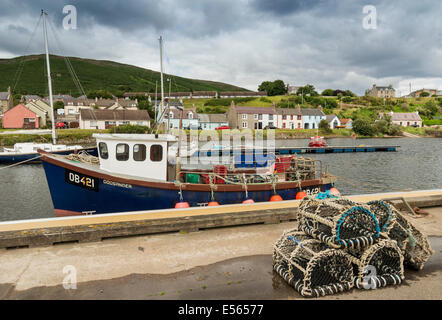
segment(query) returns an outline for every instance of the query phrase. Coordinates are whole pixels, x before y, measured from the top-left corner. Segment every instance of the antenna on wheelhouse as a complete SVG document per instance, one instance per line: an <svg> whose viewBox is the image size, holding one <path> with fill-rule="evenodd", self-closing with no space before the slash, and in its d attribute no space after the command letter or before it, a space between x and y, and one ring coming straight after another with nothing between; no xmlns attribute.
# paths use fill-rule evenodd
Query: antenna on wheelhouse
<svg viewBox="0 0 442 320"><path fill-rule="evenodd" d="M49 56L48 47L47 33L46 24L46 18L47 14L42 8L41 13L43 20L43 30L45 46L46 57L47 73L48 78L49 100L51 109L51 113L52 119L51 118L52 128L52 137L53 143L55 146L56 142L55 121L54 110L53 102L52 89L52 84L50 68Z"/></svg>

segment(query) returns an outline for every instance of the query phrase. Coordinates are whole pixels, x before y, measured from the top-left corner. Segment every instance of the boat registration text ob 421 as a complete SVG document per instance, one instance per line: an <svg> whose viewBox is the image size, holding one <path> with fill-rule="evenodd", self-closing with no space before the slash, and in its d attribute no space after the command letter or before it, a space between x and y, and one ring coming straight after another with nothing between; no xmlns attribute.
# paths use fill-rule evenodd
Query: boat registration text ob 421
<svg viewBox="0 0 442 320"><path fill-rule="evenodd" d="M90 176L79 173L66 169L65 170L65 181L70 184L81 187L86 189L91 190L98 192L98 189L99 183L98 179Z"/></svg>

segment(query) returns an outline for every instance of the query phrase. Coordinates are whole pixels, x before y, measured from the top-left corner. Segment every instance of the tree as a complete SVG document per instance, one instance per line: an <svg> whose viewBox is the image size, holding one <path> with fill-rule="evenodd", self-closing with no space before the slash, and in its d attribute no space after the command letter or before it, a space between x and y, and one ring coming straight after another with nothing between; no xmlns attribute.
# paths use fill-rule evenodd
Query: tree
<svg viewBox="0 0 442 320"><path fill-rule="evenodd" d="M334 90L332 89L326 89L320 94L323 96L335 96L334 94Z"/></svg>
<svg viewBox="0 0 442 320"><path fill-rule="evenodd" d="M112 93L106 90L91 90L93 91L88 91L87 96L88 99L100 98L107 99L112 99L113 97Z"/></svg>
<svg viewBox="0 0 442 320"><path fill-rule="evenodd" d="M64 104L63 101L56 101L54 104L54 111L58 110L59 109L64 108Z"/></svg>
<svg viewBox="0 0 442 320"><path fill-rule="evenodd" d="M272 82L270 81L265 81L261 83L258 88L258 91L263 92L261 91L266 91L268 96L282 95L286 94L287 90L286 86L282 80L276 80Z"/></svg>
<svg viewBox="0 0 442 320"><path fill-rule="evenodd" d="M424 106L424 108L429 116L433 116L437 114L435 113L438 113L440 108L437 105L434 101L427 101Z"/></svg>
<svg viewBox="0 0 442 320"><path fill-rule="evenodd" d="M423 97L429 97L430 95L430 93L429 92L425 92L425 91L419 94L421 95L418 96Z"/></svg>
<svg viewBox="0 0 442 320"><path fill-rule="evenodd" d="M272 96L279 95L283 95L287 93L287 89L283 81L281 80L275 80L273 83L272 94L271 94Z"/></svg>
<svg viewBox="0 0 442 320"><path fill-rule="evenodd" d="M367 136L372 136L376 133L376 129L373 127L369 121L362 119L358 119L353 122L353 131L358 134L360 135Z"/></svg>
<svg viewBox="0 0 442 320"><path fill-rule="evenodd" d="M303 87L301 87L298 89L296 94L299 95L305 95L316 96L320 95L315 91L315 89L313 85L307 85Z"/></svg>
<svg viewBox="0 0 442 320"><path fill-rule="evenodd" d="M323 133L327 134L332 133L332 128L331 130L330 125L328 121L324 119L322 119L319 124L319 130Z"/></svg>

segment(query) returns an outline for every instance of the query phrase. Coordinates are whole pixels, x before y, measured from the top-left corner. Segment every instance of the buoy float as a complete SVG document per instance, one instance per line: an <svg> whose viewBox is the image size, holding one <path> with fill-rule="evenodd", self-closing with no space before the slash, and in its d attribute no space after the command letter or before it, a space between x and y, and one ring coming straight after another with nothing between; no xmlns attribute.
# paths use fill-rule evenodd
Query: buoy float
<svg viewBox="0 0 442 320"><path fill-rule="evenodd" d="M330 193L330 194L338 196L340 196L340 193L338 189L334 187L333 187L329 189Z"/></svg>
<svg viewBox="0 0 442 320"><path fill-rule="evenodd" d="M189 208L190 206L188 202L178 202L177 204L176 202L175 208Z"/></svg>
<svg viewBox="0 0 442 320"><path fill-rule="evenodd" d="M281 196L276 194L277 195L272 195L270 199L270 202L283 201L282 197Z"/></svg>
<svg viewBox="0 0 442 320"><path fill-rule="evenodd" d="M301 191L297 193L296 196L296 200L301 200L308 195L307 194L307 193L303 191Z"/></svg>
<svg viewBox="0 0 442 320"><path fill-rule="evenodd" d="M212 201L208 203L208 206L217 206L220 204L216 201Z"/></svg>
<svg viewBox="0 0 442 320"><path fill-rule="evenodd" d="M245 200L241 203L246 204L250 204L255 203L253 199L248 199L246 200Z"/></svg>

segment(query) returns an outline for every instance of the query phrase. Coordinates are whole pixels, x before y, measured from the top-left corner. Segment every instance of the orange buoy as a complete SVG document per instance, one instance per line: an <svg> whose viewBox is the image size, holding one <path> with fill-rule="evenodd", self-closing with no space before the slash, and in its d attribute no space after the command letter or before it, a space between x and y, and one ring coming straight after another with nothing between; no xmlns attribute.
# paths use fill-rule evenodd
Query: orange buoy
<svg viewBox="0 0 442 320"><path fill-rule="evenodd" d="M176 202L175 208L189 208L190 206L188 202L178 202L177 204Z"/></svg>
<svg viewBox="0 0 442 320"><path fill-rule="evenodd" d="M303 191L301 191L297 193L296 196L296 200L300 200L307 196L307 193Z"/></svg>
<svg viewBox="0 0 442 320"><path fill-rule="evenodd" d="M216 201L212 201L208 203L208 206L217 206L220 204Z"/></svg>
<svg viewBox="0 0 442 320"><path fill-rule="evenodd" d="M272 195L270 199L271 202L282 201L283 201L282 197L281 196L276 194L277 195Z"/></svg>
<svg viewBox="0 0 442 320"><path fill-rule="evenodd" d="M330 188L330 194L337 196L340 196L340 193L338 189L334 187Z"/></svg>
<svg viewBox="0 0 442 320"><path fill-rule="evenodd" d="M246 200L245 200L241 203L246 204L250 204L255 203L253 199L248 199Z"/></svg>

